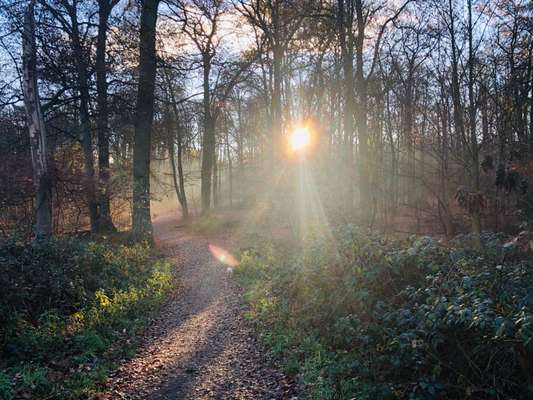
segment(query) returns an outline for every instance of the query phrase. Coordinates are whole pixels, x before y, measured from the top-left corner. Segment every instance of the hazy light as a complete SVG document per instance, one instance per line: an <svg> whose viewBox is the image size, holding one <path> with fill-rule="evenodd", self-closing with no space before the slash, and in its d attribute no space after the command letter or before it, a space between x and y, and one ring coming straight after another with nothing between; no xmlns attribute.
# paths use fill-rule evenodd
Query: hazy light
<svg viewBox="0 0 533 400"><path fill-rule="evenodd" d="M211 253L217 260L226 265L230 267L236 267L239 265L239 261L230 253L226 250L218 246L209 243L208 247Z"/></svg>
<svg viewBox="0 0 533 400"><path fill-rule="evenodd" d="M310 133L308 128L304 127L300 127L295 129L290 138L290 146L293 151L297 151L304 148L310 144Z"/></svg>

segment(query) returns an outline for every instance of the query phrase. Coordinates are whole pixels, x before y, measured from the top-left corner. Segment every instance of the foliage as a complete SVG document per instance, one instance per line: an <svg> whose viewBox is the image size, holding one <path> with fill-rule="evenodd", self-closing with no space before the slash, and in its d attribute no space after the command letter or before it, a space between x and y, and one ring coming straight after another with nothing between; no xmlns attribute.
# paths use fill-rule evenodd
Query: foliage
<svg viewBox="0 0 533 400"><path fill-rule="evenodd" d="M246 295L251 307L250 315L271 347L285 356L288 372L297 373L308 386L311 397L319 399L393 399L531 398L531 361L533 354L533 315L531 311L533 287L533 258L526 254L506 259L496 236L484 234L485 251L478 253L458 247L448 248L427 237L404 240L386 240L349 225L336 229L331 238L309 236L301 250L289 261L275 258L270 251L245 252L241 257L241 267L234 272L236 277L246 289Z"/></svg>
<svg viewBox="0 0 533 400"><path fill-rule="evenodd" d="M0 371L0 399L11 400L14 396L10 378L2 371Z"/></svg>
<svg viewBox="0 0 533 400"><path fill-rule="evenodd" d="M166 261L157 258L146 244L110 244L96 241L86 242L74 238L56 239L29 247L15 237L0 240L0 265L2 269L0 276L0 354L3 361L0 365L0 398L8 399L12 396L31 398L90 398L98 393L98 386L105 381L107 372L113 365L113 360L127 356L133 351L136 336L141 332L150 315L172 285L170 266ZM104 242L112 242L108 237Z"/></svg>
<svg viewBox="0 0 533 400"><path fill-rule="evenodd" d="M212 213L207 213L191 221L191 227L192 231L198 234L209 235L213 235L218 234L226 230L233 228L235 224L235 221L233 221L229 218Z"/></svg>
<svg viewBox="0 0 533 400"><path fill-rule="evenodd" d="M486 206L486 202L485 198L482 193L476 192L470 192L463 187L460 187L455 194L455 198L460 207L466 210L471 215L481 212Z"/></svg>

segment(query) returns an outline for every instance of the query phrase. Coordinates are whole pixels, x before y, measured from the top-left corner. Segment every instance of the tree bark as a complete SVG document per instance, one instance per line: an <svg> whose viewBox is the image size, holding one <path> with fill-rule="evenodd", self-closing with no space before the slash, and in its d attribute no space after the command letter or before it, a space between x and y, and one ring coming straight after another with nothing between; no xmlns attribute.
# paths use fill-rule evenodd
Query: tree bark
<svg viewBox="0 0 533 400"><path fill-rule="evenodd" d="M226 122L225 127L225 138L226 156L228 163L228 172L229 194L229 203L230 207L233 207L233 178L232 161L230 148L229 135L229 130L227 122L227 115L225 115Z"/></svg>
<svg viewBox="0 0 533 400"><path fill-rule="evenodd" d="M176 102L173 96L173 106L176 124L177 136L177 168L179 184L179 190L180 194L179 198L180 204L182 208L182 218L186 220L189 216L189 213L187 199L185 189L183 165L183 132L179 120L179 116L177 111Z"/></svg>
<svg viewBox="0 0 533 400"><path fill-rule="evenodd" d="M152 227L150 211L150 173L151 139L154 109L154 95L156 72L156 52L155 45L157 14L159 0L142 0L140 23L140 44L139 77L134 138L133 159L133 208L132 225L134 233L139 237L152 238Z"/></svg>
<svg viewBox="0 0 533 400"><path fill-rule="evenodd" d="M355 0L355 11L357 22L357 36L355 42L356 65L355 80L356 89L358 93L355 118L357 122L358 144L358 156L360 196L360 217L365 222L370 214L372 194L371 193L369 161L370 162L369 152L368 129L368 110L367 87L367 81L364 76L363 63L364 42L365 28L365 21L363 13L363 4L362 0Z"/></svg>
<svg viewBox="0 0 533 400"><path fill-rule="evenodd" d="M37 82L36 69L35 19L34 12L35 0L32 0L28 6L25 15L23 37L23 87L25 108L30 140L30 145L33 173L33 181L36 193L35 210L34 241L38 242L51 236L52 232L51 193L51 184L46 139L46 131L41 109Z"/></svg>
<svg viewBox="0 0 533 400"><path fill-rule="evenodd" d="M108 102L107 98L108 92L106 60L106 53L108 21L112 9L118 0L98 0L99 10L99 20L97 37L95 66L96 72L97 100L98 111L97 124L98 152L99 188L100 193L99 230L104 232L116 230L112 220L110 207L109 184L110 173L109 169L110 165L109 156L109 121Z"/></svg>
<svg viewBox="0 0 533 400"><path fill-rule="evenodd" d="M180 206L182 210L182 217L185 221L189 216L187 202L185 195L183 184L183 172L181 166L181 153L180 144L178 144L178 168L176 168L176 161L175 156L174 141L172 136L169 137L168 146L169 156L172 170L172 174L173 182L175 190Z"/></svg>
<svg viewBox="0 0 533 400"><path fill-rule="evenodd" d="M211 102L209 81L211 66L211 59L210 55L204 55L203 60L203 96L204 130L202 144L201 188L201 192L202 214L207 213L211 206L211 196L212 176L215 159L215 123L211 108Z"/></svg>
<svg viewBox="0 0 533 400"><path fill-rule="evenodd" d="M453 109L453 113L454 123L456 131L463 142L466 142L463 114L461 103L460 86L459 81L458 62L455 27L455 19L452 0L449 0L449 10L450 22L449 27L452 51L452 58L451 62L452 66L452 87Z"/></svg>
<svg viewBox="0 0 533 400"><path fill-rule="evenodd" d="M180 120L180 116L178 110L178 105L171 79L166 70L165 71L165 77L168 99L172 107L172 111L174 116L174 127L176 132L177 146L177 171L176 168L176 164L174 148L174 137L170 134L171 130L169 129L169 154L172 166L174 183L176 194L182 210L182 217L185 221L189 217L189 213L184 181L185 181L183 169L183 129ZM169 124L169 128L173 125Z"/></svg>
<svg viewBox="0 0 533 400"><path fill-rule="evenodd" d="M476 103L474 91L475 77L474 78L475 58L473 44L473 37L472 10L472 0L468 0L468 59L468 75L469 117L471 166L470 170L473 190L476 194L480 192L480 181L479 152L476 130ZM481 249L481 241L480 237L481 229L481 209L475 209L472 215L472 232L474 236L474 244L477 249Z"/></svg>
<svg viewBox="0 0 533 400"><path fill-rule="evenodd" d="M245 175L244 166L244 142L242 108L242 100L239 93L237 96L237 117L238 121L237 140L237 150L238 172L238 178L240 191L241 203L245 205L247 197L245 191L246 189Z"/></svg>
<svg viewBox="0 0 533 400"><path fill-rule="evenodd" d="M280 1L275 0L272 6L272 24L273 32L272 36L273 74L273 87L271 104L272 130L272 167L274 167L275 163L283 154L282 131L281 91L282 78L282 63L284 52L281 35L281 26Z"/></svg>
<svg viewBox="0 0 533 400"><path fill-rule="evenodd" d="M213 161L213 179L212 183L213 205L216 208L220 207L219 206L219 176L218 155L216 150L215 153L215 157Z"/></svg>
<svg viewBox="0 0 533 400"><path fill-rule="evenodd" d="M181 128L178 126L178 159L177 158L178 164L178 172L179 184L181 196L182 216L185 220L189 218L189 213L184 181L183 163L182 159L183 155L183 136Z"/></svg>
<svg viewBox="0 0 533 400"><path fill-rule="evenodd" d="M77 2L75 1L71 4L66 1L63 3L68 12L71 21L71 44L75 60L77 87L80 97L79 109L80 125L82 137L82 145L84 161L85 186L88 205L91 232L96 233L99 228L98 204L96 195L94 161L92 134L89 113L89 107L90 97L88 83L88 70L86 57L82 46L77 13Z"/></svg>
<svg viewBox="0 0 533 400"><path fill-rule="evenodd" d="M354 122L355 110L354 95L355 97L353 70L354 44L353 35L351 29L351 24L353 17L353 9L348 8L344 0L338 0L338 25L342 58L342 63L344 78L344 110L343 115L344 137L344 158L343 156L345 175L345 191L344 195L345 211L349 216L353 214L353 200L354 195L353 186L354 169L353 160Z"/></svg>

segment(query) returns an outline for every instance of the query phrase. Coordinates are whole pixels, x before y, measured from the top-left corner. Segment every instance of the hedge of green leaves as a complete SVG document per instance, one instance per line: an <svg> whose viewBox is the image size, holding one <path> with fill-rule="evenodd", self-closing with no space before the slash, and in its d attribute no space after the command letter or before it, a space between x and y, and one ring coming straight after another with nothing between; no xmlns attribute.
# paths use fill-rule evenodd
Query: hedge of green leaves
<svg viewBox="0 0 533 400"><path fill-rule="evenodd" d="M0 399L25 398L91 398L97 394L99 386L105 381L108 370L113 367L113 362L130 354L134 348L136 336L141 332L152 312L156 308L172 285L170 264L154 255L148 246L139 244L117 245L68 239L55 240L38 245L28 246L12 238L0 240Z"/></svg>
<svg viewBox="0 0 533 400"><path fill-rule="evenodd" d="M288 371L298 375L307 385L310 397L324 399L533 399L533 259L529 254L508 252L495 235L484 235L485 251L478 253L459 247L446 248L430 238L414 238L404 241L388 241L352 226L345 226L336 230L330 238L310 237L292 259L277 259L272 251L246 251L241 258L241 265L236 271L236 277L246 289L251 318L256 322L263 337L274 350L284 354Z"/></svg>

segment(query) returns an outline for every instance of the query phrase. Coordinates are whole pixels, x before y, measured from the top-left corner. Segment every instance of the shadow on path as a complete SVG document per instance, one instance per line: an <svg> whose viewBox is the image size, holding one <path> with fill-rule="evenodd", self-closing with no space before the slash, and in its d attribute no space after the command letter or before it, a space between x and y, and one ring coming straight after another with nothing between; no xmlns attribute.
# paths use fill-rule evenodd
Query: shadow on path
<svg viewBox="0 0 533 400"><path fill-rule="evenodd" d="M168 257L175 261L177 280L179 284L177 292L164 306L157 320L148 328L140 351L137 356L122 365L109 384L109 393L112 399L166 399L288 399L294 397L293 387L275 365L272 357L255 338L251 329L242 316L242 301L239 293L226 272L226 268L212 257L208 249L208 243L205 239L190 235L178 226L179 222L176 218L165 216L154 220L154 229L157 247Z"/></svg>

